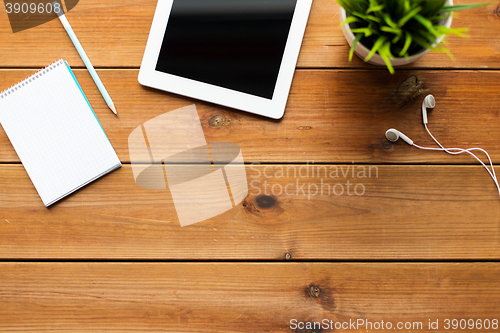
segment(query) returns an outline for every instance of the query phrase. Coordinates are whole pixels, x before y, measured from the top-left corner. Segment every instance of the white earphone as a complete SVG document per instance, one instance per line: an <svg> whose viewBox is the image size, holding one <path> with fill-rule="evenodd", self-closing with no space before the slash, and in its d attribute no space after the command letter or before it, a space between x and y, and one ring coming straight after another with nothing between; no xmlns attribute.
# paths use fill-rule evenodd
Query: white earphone
<svg viewBox="0 0 500 333"><path fill-rule="evenodd" d="M400 138L410 145L414 145L414 142L408 137L399 131L395 129L392 128L386 131L386 137L389 141L394 142L395 142Z"/></svg>
<svg viewBox="0 0 500 333"><path fill-rule="evenodd" d="M463 153L467 153L473 157L485 167L495 184L500 196L500 187L494 168L492 161L488 153L484 149L478 148L471 148L467 149L457 148L447 148L443 147L431 133L427 125L428 121L427 112L427 108L431 109L435 107L435 98L431 95L427 95L422 104L422 117L423 123L428 133L440 148L423 147L416 144L407 136L401 132L393 128L386 131L386 138L391 142L396 142L400 138L411 146L415 146L417 148L425 150L444 151L452 155L455 155ZM482 152L487 156L489 163L491 169L472 152L473 151L478 151Z"/></svg>
<svg viewBox="0 0 500 333"><path fill-rule="evenodd" d="M423 123L424 125L428 123L427 113L427 109L429 108L433 109L435 106L435 99L433 95L427 95L424 100L422 104L422 113Z"/></svg>

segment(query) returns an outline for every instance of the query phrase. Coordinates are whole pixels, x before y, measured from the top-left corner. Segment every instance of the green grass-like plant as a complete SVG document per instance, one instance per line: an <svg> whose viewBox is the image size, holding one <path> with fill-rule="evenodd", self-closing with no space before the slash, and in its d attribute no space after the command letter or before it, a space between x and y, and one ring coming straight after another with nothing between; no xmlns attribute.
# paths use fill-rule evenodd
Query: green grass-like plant
<svg viewBox="0 0 500 333"><path fill-rule="evenodd" d="M379 54L386 64L391 74L395 72L390 60L396 57L409 57L417 49L426 48L447 53L454 60L453 56L449 50L437 41L448 34L453 34L461 37L465 37L466 28L448 28L441 24L453 11L464 10L484 6L488 4L446 5L446 0L337 0L349 16L341 25L354 23L355 27L351 29L355 36L349 55L349 62L352 58L356 44L361 41L371 51L363 61L369 61L375 53Z"/></svg>

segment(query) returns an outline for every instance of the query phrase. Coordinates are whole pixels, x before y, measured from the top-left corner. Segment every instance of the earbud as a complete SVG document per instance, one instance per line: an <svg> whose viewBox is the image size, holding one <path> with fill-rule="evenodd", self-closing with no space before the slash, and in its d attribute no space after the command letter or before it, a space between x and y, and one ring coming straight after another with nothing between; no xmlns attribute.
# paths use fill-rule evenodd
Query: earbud
<svg viewBox="0 0 500 333"><path fill-rule="evenodd" d="M423 124L427 124L428 123L427 112L427 108L431 108L431 109L435 107L435 99L433 95L427 95L424 100L422 104L422 110Z"/></svg>
<svg viewBox="0 0 500 333"><path fill-rule="evenodd" d="M393 128L386 131L386 137L389 141L394 142L395 142L400 138L410 145L414 145L414 142L408 137L399 131Z"/></svg>

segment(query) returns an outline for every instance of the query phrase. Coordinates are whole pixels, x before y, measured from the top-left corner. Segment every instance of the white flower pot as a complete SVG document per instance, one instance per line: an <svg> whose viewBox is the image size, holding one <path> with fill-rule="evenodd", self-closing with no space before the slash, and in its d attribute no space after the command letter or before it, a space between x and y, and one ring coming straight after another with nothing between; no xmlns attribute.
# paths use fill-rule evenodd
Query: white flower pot
<svg viewBox="0 0 500 333"><path fill-rule="evenodd" d="M422 50L422 51L407 58L401 57L396 57L390 61L393 66L400 66L408 64L414 62L419 59L431 50L426 49ZM359 42L355 46L354 52L359 58L364 59L369 53L371 51ZM355 37L348 24L342 26L343 33L350 46L351 46L355 38ZM382 58L376 52L368 62L373 65L386 66L386 65ZM452 18L451 13L442 24L448 28L451 28ZM348 16L345 11L341 6L340 11L340 19L342 23ZM446 5L453 5L453 0L447 0ZM444 37L438 39L437 45L441 42Z"/></svg>

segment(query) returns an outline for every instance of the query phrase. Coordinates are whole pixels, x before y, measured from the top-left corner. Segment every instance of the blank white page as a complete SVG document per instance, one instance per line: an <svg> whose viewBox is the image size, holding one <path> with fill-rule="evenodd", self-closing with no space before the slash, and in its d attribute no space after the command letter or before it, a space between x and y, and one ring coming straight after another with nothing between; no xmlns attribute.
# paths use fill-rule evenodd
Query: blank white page
<svg viewBox="0 0 500 333"><path fill-rule="evenodd" d="M48 206L101 176L121 166L119 159L101 126L68 64L64 60L60 60L4 92L0 96L0 122L16 151L44 204Z"/></svg>

